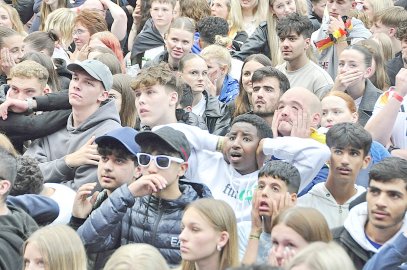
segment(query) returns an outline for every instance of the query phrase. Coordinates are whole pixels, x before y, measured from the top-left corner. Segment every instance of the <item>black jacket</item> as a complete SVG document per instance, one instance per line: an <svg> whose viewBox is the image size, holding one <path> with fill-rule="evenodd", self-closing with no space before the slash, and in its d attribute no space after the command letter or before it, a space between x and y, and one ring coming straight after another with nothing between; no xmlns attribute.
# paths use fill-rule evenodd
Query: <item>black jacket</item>
<svg viewBox="0 0 407 270"><path fill-rule="evenodd" d="M43 96L36 97L38 111L50 111L35 115L34 114L30 115L18 114L10 112L6 121L0 120L0 131L8 136L15 146L21 152L21 148L22 142L39 138L44 137L57 131L64 127L71 112L71 105L69 104L68 92L60 92Z"/></svg>
<svg viewBox="0 0 407 270"><path fill-rule="evenodd" d="M205 110L203 116L202 116L208 128L209 133L217 135L224 136L228 132L230 123L231 121L231 117L230 112L226 104L219 101L217 97L209 96L205 90L203 93L205 97L206 103Z"/></svg>
<svg viewBox="0 0 407 270"><path fill-rule="evenodd" d="M404 67L404 63L403 61L401 52L398 52L393 59L389 60L386 65L387 73L390 80L390 82L391 86L395 86L395 78L400 69Z"/></svg>
<svg viewBox="0 0 407 270"><path fill-rule="evenodd" d="M131 52L131 59L132 65L137 64L141 64L143 55L145 51L164 45L164 40L161 35L157 29L154 25L151 18L147 20L142 31L137 35L134 41Z"/></svg>
<svg viewBox="0 0 407 270"><path fill-rule="evenodd" d="M270 58L270 50L268 42L268 37L267 22L262 22L257 28L254 32L244 43L241 47L240 51L236 51L233 55L233 57L243 61L250 55L255 54L261 53ZM274 48L277 50L280 48Z"/></svg>
<svg viewBox="0 0 407 270"><path fill-rule="evenodd" d="M10 211L10 213L6 215L0 215L0 270L22 269L22 253L21 255L22 247L24 242L32 233L38 229L38 227L34 220L27 214L22 210L9 205L8 207Z"/></svg>
<svg viewBox="0 0 407 270"><path fill-rule="evenodd" d="M363 249L352 237L346 229L342 226L332 230L333 240L342 246L349 256L358 270L362 270L367 261L376 253Z"/></svg>

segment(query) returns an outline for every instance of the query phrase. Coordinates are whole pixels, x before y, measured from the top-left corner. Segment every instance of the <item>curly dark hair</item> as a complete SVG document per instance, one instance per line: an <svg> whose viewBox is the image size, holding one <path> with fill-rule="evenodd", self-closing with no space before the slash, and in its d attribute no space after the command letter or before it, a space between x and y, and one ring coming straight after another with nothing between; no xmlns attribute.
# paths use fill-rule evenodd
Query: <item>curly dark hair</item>
<svg viewBox="0 0 407 270"><path fill-rule="evenodd" d="M39 167L39 162L36 160L28 156L18 156L17 159L17 175L13 186L9 194L14 196L26 194L39 194L43 190L44 178L42 173Z"/></svg>
<svg viewBox="0 0 407 270"><path fill-rule="evenodd" d="M397 39L402 40L406 38L407 38L407 21L401 21L397 29L396 36Z"/></svg>

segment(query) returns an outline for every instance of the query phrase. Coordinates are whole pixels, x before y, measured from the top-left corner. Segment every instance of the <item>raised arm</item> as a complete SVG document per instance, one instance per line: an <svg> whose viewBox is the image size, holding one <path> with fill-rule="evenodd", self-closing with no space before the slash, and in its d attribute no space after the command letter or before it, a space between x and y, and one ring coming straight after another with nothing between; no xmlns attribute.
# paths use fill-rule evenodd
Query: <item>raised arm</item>
<svg viewBox="0 0 407 270"><path fill-rule="evenodd" d="M292 137L278 137L276 138L268 138L262 139L259 145L258 153L262 153L267 156L272 156L272 158L282 160L288 162L296 167L301 175L301 183L299 188L299 192L308 185L317 174L324 164L330 157L330 150L326 145L318 142L313 139Z"/></svg>
<svg viewBox="0 0 407 270"><path fill-rule="evenodd" d="M379 142L386 147L389 142L397 116L400 109L403 104L403 99L407 93L407 69L402 68L396 76L396 83L395 87L381 95L377 101L372 116L366 124L365 129L371 133L373 139ZM388 101L385 105L382 104Z"/></svg>

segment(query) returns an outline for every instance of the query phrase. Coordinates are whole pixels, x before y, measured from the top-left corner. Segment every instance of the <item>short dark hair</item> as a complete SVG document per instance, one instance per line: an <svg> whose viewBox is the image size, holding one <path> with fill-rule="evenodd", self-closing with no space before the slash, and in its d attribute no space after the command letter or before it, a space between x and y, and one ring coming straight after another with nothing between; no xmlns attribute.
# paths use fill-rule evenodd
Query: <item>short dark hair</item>
<svg viewBox="0 0 407 270"><path fill-rule="evenodd" d="M181 108L185 108L189 106L192 106L193 100L193 96L192 89L190 85L184 82L181 82L178 87L182 90L182 96L179 103L181 107Z"/></svg>
<svg viewBox="0 0 407 270"><path fill-rule="evenodd" d="M363 156L365 156L369 153L372 142L372 138L369 132L366 131L360 124L356 123L339 123L330 128L326 135L326 143L329 148L336 147L341 148L345 148L350 146L354 148L363 150Z"/></svg>
<svg viewBox="0 0 407 270"><path fill-rule="evenodd" d="M14 196L26 194L40 194L44 187L44 177L40 169L38 161L28 156L18 156L17 159L17 175L13 186L9 194Z"/></svg>
<svg viewBox="0 0 407 270"><path fill-rule="evenodd" d="M215 37L218 35L223 37L227 36L229 31L229 27L228 23L225 19L218 17L209 16L201 19L197 24L197 29L200 35L200 39L204 42L208 44L214 44L215 42Z"/></svg>
<svg viewBox="0 0 407 270"><path fill-rule="evenodd" d="M372 180L380 182L391 182L397 179L403 179L406 185L405 187L407 191L407 160L397 157L388 157L373 165L369 172L369 184Z"/></svg>
<svg viewBox="0 0 407 270"><path fill-rule="evenodd" d="M97 148L98 153L102 156L107 156L111 155L125 159L129 159L133 160L134 164L137 165L137 157L134 155L129 151L127 149L123 144L118 141L114 139L105 138L99 142Z"/></svg>
<svg viewBox="0 0 407 270"><path fill-rule="evenodd" d="M272 132L271 128L266 121L262 118L254 114L250 113L245 113L247 114L240 115L235 118L231 124L232 127L235 123L243 122L248 123L254 126L257 130L257 134L260 139L267 138L272 138Z"/></svg>
<svg viewBox="0 0 407 270"><path fill-rule="evenodd" d="M285 182L287 186L288 191L291 193L298 193L300 185L301 179L300 173L296 167L287 162L279 160L273 160L265 163L258 173L258 178L263 177L269 177L278 178Z"/></svg>
<svg viewBox="0 0 407 270"><path fill-rule="evenodd" d="M269 77L273 77L277 79L279 83L281 94L285 93L289 88L290 90L290 83L286 75L284 74L280 71L273 67L269 66L265 66L255 71L252 76L252 83L261 81L265 78Z"/></svg>
<svg viewBox="0 0 407 270"><path fill-rule="evenodd" d="M276 28L278 37L282 38L286 37L290 35L290 33L294 32L298 35L302 35L305 38L310 38L313 32L313 26L309 18L306 16L301 15L295 12L285 17L278 21Z"/></svg>
<svg viewBox="0 0 407 270"><path fill-rule="evenodd" d="M0 161L1 159L0 166L0 180L7 180L10 182L11 188L14 184L17 173L17 162L15 157L9 152L2 147L0 147ZM0 197L0 200L4 201L8 194L8 192L7 191L1 199Z"/></svg>

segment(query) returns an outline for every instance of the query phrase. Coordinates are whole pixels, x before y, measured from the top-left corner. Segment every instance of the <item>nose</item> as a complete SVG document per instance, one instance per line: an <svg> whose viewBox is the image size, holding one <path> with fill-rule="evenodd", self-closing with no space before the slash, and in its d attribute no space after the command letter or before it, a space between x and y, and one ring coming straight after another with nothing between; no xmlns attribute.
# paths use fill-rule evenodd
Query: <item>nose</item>
<svg viewBox="0 0 407 270"><path fill-rule="evenodd" d="M278 261L280 261L284 256L284 252L285 246L281 245L276 246L278 247L273 248L273 252L275 257L277 260Z"/></svg>
<svg viewBox="0 0 407 270"><path fill-rule="evenodd" d="M287 117L289 115L289 111L288 106L287 106L283 107L284 108L278 110L281 116Z"/></svg>
<svg viewBox="0 0 407 270"><path fill-rule="evenodd" d="M103 170L108 172L109 170L109 172L112 171L112 165L113 163L110 159L106 162L102 163L103 169Z"/></svg>
<svg viewBox="0 0 407 270"><path fill-rule="evenodd" d="M344 153L341 160L342 165L349 165L350 161L349 163L349 155L348 153Z"/></svg>
<svg viewBox="0 0 407 270"><path fill-rule="evenodd" d="M232 148L235 149L242 147L240 145L240 141L239 137L235 137L237 138L234 140L233 139Z"/></svg>
<svg viewBox="0 0 407 270"><path fill-rule="evenodd" d="M268 188L266 185L261 191L261 197L263 197L267 198L268 196Z"/></svg>
<svg viewBox="0 0 407 270"><path fill-rule="evenodd" d="M387 196L385 192L380 192L379 196L377 196L377 198L375 202L375 204L379 209L383 209L386 208L386 207L389 203L387 199Z"/></svg>
<svg viewBox="0 0 407 270"><path fill-rule="evenodd" d="M155 163L155 161L151 160L147 168L148 173L151 174L156 174L158 172L158 168Z"/></svg>
<svg viewBox="0 0 407 270"><path fill-rule="evenodd" d="M187 235L185 227L181 232L179 236L179 240L183 242L186 242L187 238Z"/></svg>

